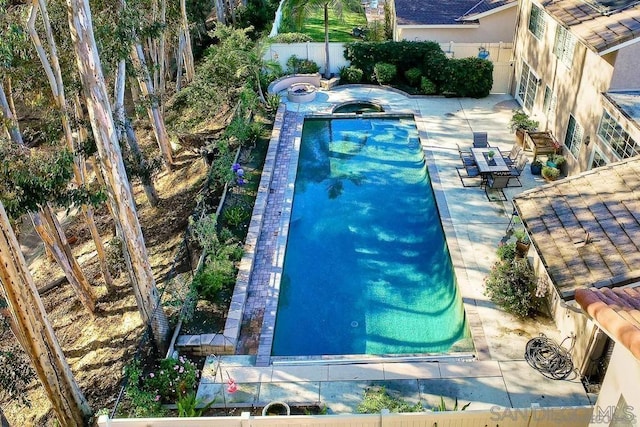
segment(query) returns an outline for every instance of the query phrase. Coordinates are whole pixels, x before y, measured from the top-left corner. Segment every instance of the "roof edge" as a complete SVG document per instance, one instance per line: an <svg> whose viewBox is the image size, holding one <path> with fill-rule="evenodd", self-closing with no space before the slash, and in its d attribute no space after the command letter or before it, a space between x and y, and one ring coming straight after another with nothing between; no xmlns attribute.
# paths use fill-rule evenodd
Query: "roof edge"
<svg viewBox="0 0 640 427"><path fill-rule="evenodd" d="M493 14L498 13L510 8L516 7L518 3L516 2L512 2L481 13L476 14L472 14L466 15L475 8L475 6L468 11L459 18L457 19L462 21L464 20L471 19L476 20L484 18Z"/></svg>

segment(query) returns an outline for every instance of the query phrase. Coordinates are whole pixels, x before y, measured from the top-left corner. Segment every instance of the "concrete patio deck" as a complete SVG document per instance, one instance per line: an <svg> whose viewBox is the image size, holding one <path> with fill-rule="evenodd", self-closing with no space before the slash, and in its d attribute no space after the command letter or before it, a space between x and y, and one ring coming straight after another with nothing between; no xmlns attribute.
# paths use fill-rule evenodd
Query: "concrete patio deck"
<svg viewBox="0 0 640 427"><path fill-rule="evenodd" d="M456 397L462 404L472 402L470 409L487 409L495 406L521 408L536 403L542 406L582 406L592 402L578 379L559 381L547 379L524 362L524 349L528 340L542 333L560 343L562 339L550 318L520 320L505 313L483 294L483 281L496 257L496 247L503 238L512 211L510 199L517 193L544 183L541 178L532 176L527 165L521 179L523 187L506 188L507 202L488 201L482 188L463 188L455 170L460 164L456 144L471 146L472 132L488 132L490 144L508 152L515 141L507 125L517 104L509 95L492 95L483 99L469 99L426 97L408 97L401 93L373 86L342 86L329 91L319 91L315 101L303 104L287 103L287 110L295 113L298 121L307 113L329 113L335 105L350 101L363 100L381 104L387 111L417 113L416 119L448 244L476 348L476 359L466 360L445 357L432 361L406 360L377 360L344 362L311 361L305 364L278 362L269 366L258 367L254 356L234 356L210 357L203 371L198 397L206 401L215 400L216 405L257 406L273 400L326 405L331 413L352 413L361 399L365 388L372 385L382 385L410 402L422 402L425 407L437 406L442 395L451 408ZM300 123L296 122L279 138L295 138L301 130ZM230 376L238 383L239 391L229 395L224 384ZM267 289L254 290L255 300L270 293ZM285 197L286 189L279 187L272 191ZM270 356L259 351L257 357L263 361ZM247 302L247 310L255 309L251 297ZM265 287L271 286L273 280L265 280ZM283 145L293 146L292 139Z"/></svg>

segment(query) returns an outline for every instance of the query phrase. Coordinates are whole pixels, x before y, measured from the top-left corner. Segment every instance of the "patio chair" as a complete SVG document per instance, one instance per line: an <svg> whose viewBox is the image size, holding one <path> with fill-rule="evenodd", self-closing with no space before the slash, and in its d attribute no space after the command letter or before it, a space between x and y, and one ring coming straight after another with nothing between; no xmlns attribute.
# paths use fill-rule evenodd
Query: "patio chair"
<svg viewBox="0 0 640 427"><path fill-rule="evenodd" d="M521 152L517 160L515 165L510 166L510 182L509 186L518 187L522 187L522 182L518 179L527 164L528 160L524 152ZM515 180L518 184L511 184L511 180Z"/></svg>
<svg viewBox="0 0 640 427"><path fill-rule="evenodd" d="M488 178L485 187L485 193L489 201L505 201L507 200L506 196L502 190L507 187L508 183L511 178L510 174L506 174L496 173L492 173ZM499 199L492 199L489 193L489 190L498 191Z"/></svg>
<svg viewBox="0 0 640 427"><path fill-rule="evenodd" d="M471 149L464 149L459 146L459 144L457 144L457 145L459 156L464 166L472 166L476 165L476 162L470 150Z"/></svg>
<svg viewBox="0 0 640 427"><path fill-rule="evenodd" d="M478 167L474 165L466 165L462 167L457 167L456 170L463 186L466 187L480 187L483 183L483 178ZM478 179L478 183L476 184L469 185L465 183L465 179ZM465 175L462 175L461 171L464 171Z"/></svg>
<svg viewBox="0 0 640 427"><path fill-rule="evenodd" d="M514 144L511 150L507 156L503 156L504 163L508 166L512 166L516 161L523 150L523 148L517 144Z"/></svg>
<svg viewBox="0 0 640 427"><path fill-rule="evenodd" d="M482 148L489 147L488 138L487 132L473 132L473 147L478 148Z"/></svg>

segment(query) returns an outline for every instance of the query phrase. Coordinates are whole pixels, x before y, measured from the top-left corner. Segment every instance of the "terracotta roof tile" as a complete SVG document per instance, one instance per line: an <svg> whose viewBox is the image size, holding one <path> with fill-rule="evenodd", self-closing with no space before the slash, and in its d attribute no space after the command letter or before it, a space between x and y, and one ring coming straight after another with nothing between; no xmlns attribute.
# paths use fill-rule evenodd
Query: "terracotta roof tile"
<svg viewBox="0 0 640 427"><path fill-rule="evenodd" d="M575 293L576 302L615 340L626 347L636 358L640 360L640 293L637 286L621 289L601 289L589 288L577 289Z"/></svg>
<svg viewBox="0 0 640 427"><path fill-rule="evenodd" d="M564 299L571 299L576 289L588 286L602 287L626 285L640 278L640 158L635 158L586 172L522 193L514 198L514 204L554 284Z"/></svg>

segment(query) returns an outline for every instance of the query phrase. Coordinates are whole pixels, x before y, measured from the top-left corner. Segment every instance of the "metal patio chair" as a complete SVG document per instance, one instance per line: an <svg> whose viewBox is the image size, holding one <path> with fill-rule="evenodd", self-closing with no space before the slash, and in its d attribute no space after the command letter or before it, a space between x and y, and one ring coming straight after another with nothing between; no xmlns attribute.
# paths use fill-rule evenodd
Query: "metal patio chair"
<svg viewBox="0 0 640 427"><path fill-rule="evenodd" d="M464 166L472 166L476 165L476 162L470 150L470 149L462 149L458 143L457 145L459 156Z"/></svg>
<svg viewBox="0 0 640 427"><path fill-rule="evenodd" d="M508 186L508 181L512 178L508 171L506 174L498 173L492 173L488 178L485 187L485 193L489 201L505 201L508 199L502 190ZM496 200L491 199L489 192L489 190L495 191L499 194L499 198Z"/></svg>
<svg viewBox="0 0 640 427"><path fill-rule="evenodd" d="M466 187L480 187L483 183L483 177L479 169L476 165L466 165L462 167L457 167L456 170L463 186ZM465 182L466 179L477 179L479 183L471 185L467 185ZM462 175L461 171L464 171L465 175Z"/></svg>
<svg viewBox="0 0 640 427"><path fill-rule="evenodd" d="M528 160L524 152L521 152L519 156L516 161L515 165L510 165L509 170L510 177L509 186L516 187L522 187L523 185L519 179L528 161ZM516 180L517 184L511 182L511 180Z"/></svg>
<svg viewBox="0 0 640 427"><path fill-rule="evenodd" d="M487 132L473 132L473 147L478 148L482 148L489 147L488 138Z"/></svg>

